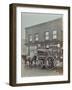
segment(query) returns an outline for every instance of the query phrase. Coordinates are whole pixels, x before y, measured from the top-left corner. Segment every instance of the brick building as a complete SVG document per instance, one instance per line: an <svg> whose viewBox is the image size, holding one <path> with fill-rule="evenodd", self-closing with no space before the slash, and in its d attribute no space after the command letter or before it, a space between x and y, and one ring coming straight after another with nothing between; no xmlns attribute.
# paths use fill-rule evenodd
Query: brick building
<svg viewBox="0 0 72 90"><path fill-rule="evenodd" d="M46 49L51 47L54 48L58 46L58 47L62 47L63 37L63 28L62 24L63 26L62 19L63 18L60 18L50 21L38 24L33 26L27 27L25 29L25 46L26 46L28 51L28 55L29 55L36 52L37 49Z"/></svg>

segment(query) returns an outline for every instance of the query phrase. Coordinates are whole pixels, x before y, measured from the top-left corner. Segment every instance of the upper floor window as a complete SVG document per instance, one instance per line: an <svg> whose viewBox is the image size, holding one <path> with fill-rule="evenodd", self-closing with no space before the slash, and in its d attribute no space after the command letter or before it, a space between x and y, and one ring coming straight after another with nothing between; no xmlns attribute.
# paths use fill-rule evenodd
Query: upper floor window
<svg viewBox="0 0 72 90"><path fill-rule="evenodd" d="M29 35L29 41L32 41L32 35Z"/></svg>
<svg viewBox="0 0 72 90"><path fill-rule="evenodd" d="M39 35L37 34L35 34L35 41L38 41L39 39Z"/></svg>
<svg viewBox="0 0 72 90"><path fill-rule="evenodd" d="M48 40L49 38L49 32L47 32L49 31L45 32L45 40Z"/></svg>
<svg viewBox="0 0 72 90"><path fill-rule="evenodd" d="M57 37L57 31L55 31L57 30L53 31L53 39L56 39Z"/></svg>

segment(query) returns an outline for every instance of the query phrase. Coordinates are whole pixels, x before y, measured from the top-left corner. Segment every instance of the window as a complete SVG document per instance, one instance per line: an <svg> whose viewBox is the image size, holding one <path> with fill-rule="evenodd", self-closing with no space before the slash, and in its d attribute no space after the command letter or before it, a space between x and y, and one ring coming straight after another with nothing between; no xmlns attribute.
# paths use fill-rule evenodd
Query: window
<svg viewBox="0 0 72 90"><path fill-rule="evenodd" d="M38 34L35 34L35 41L38 41L39 39L39 38Z"/></svg>
<svg viewBox="0 0 72 90"><path fill-rule="evenodd" d="M49 31L45 32L45 40L48 40L49 38L49 32L47 32Z"/></svg>
<svg viewBox="0 0 72 90"><path fill-rule="evenodd" d="M38 44L38 48L39 47L42 45Z"/></svg>
<svg viewBox="0 0 72 90"><path fill-rule="evenodd" d="M46 45L46 48L49 48L49 45Z"/></svg>
<svg viewBox="0 0 72 90"><path fill-rule="evenodd" d="M60 47L60 44L57 44L57 47Z"/></svg>
<svg viewBox="0 0 72 90"><path fill-rule="evenodd" d="M53 39L56 39L57 37L57 31L53 31Z"/></svg>
<svg viewBox="0 0 72 90"><path fill-rule="evenodd" d="M29 41L32 41L32 35L29 35Z"/></svg>
<svg viewBox="0 0 72 90"><path fill-rule="evenodd" d="M35 46L35 49L37 49L37 46Z"/></svg>

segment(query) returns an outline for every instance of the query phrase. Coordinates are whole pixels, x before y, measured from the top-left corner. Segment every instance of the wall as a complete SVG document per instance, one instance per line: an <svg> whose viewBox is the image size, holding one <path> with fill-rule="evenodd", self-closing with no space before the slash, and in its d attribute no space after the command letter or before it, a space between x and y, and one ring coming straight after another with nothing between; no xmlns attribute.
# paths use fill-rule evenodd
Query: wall
<svg viewBox="0 0 72 90"><path fill-rule="evenodd" d="M55 5L62 5L71 6L71 12L72 10L72 0L0 0L0 90L45 90L43 89L48 90L72 90L72 77L71 79L71 83L69 84L65 84L51 85L34 86L24 87L13 87L9 86L8 81L9 83L9 4L12 3L31 3L40 4ZM72 16L72 11L71 13L71 18ZM72 70L71 72L71 77L72 75ZM71 31L70 35L71 33L72 34L72 33L72 31ZM71 38L72 40L72 35ZM72 46L72 41L71 44ZM71 28L72 29L72 25ZM72 23L72 20L71 21ZM71 58L72 60L72 57ZM71 63L72 65L72 62ZM71 67L72 69L72 66Z"/></svg>
<svg viewBox="0 0 72 90"><path fill-rule="evenodd" d="M42 42L45 40L45 34L44 36L45 32L49 31L49 40L52 40L53 38L53 31L56 30L57 32L57 39L60 40L61 40L61 32L63 27L62 26L62 18L57 19L46 22L42 23L26 28L26 39L28 43L29 39L28 41L29 37L28 39L29 35L32 35L32 41L34 44L35 40L34 41L35 34L38 34L39 36L39 41Z"/></svg>

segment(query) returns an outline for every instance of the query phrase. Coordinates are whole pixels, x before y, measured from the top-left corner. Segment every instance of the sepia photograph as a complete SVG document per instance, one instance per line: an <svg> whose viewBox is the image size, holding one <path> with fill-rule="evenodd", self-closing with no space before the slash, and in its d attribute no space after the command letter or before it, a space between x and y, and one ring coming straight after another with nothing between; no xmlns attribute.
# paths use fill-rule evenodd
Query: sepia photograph
<svg viewBox="0 0 72 90"><path fill-rule="evenodd" d="M23 13L22 11L21 16L21 76L24 77L41 76L47 76L58 75L62 75L63 73L63 15L61 14L52 14L48 13L50 14L38 13Z"/></svg>

